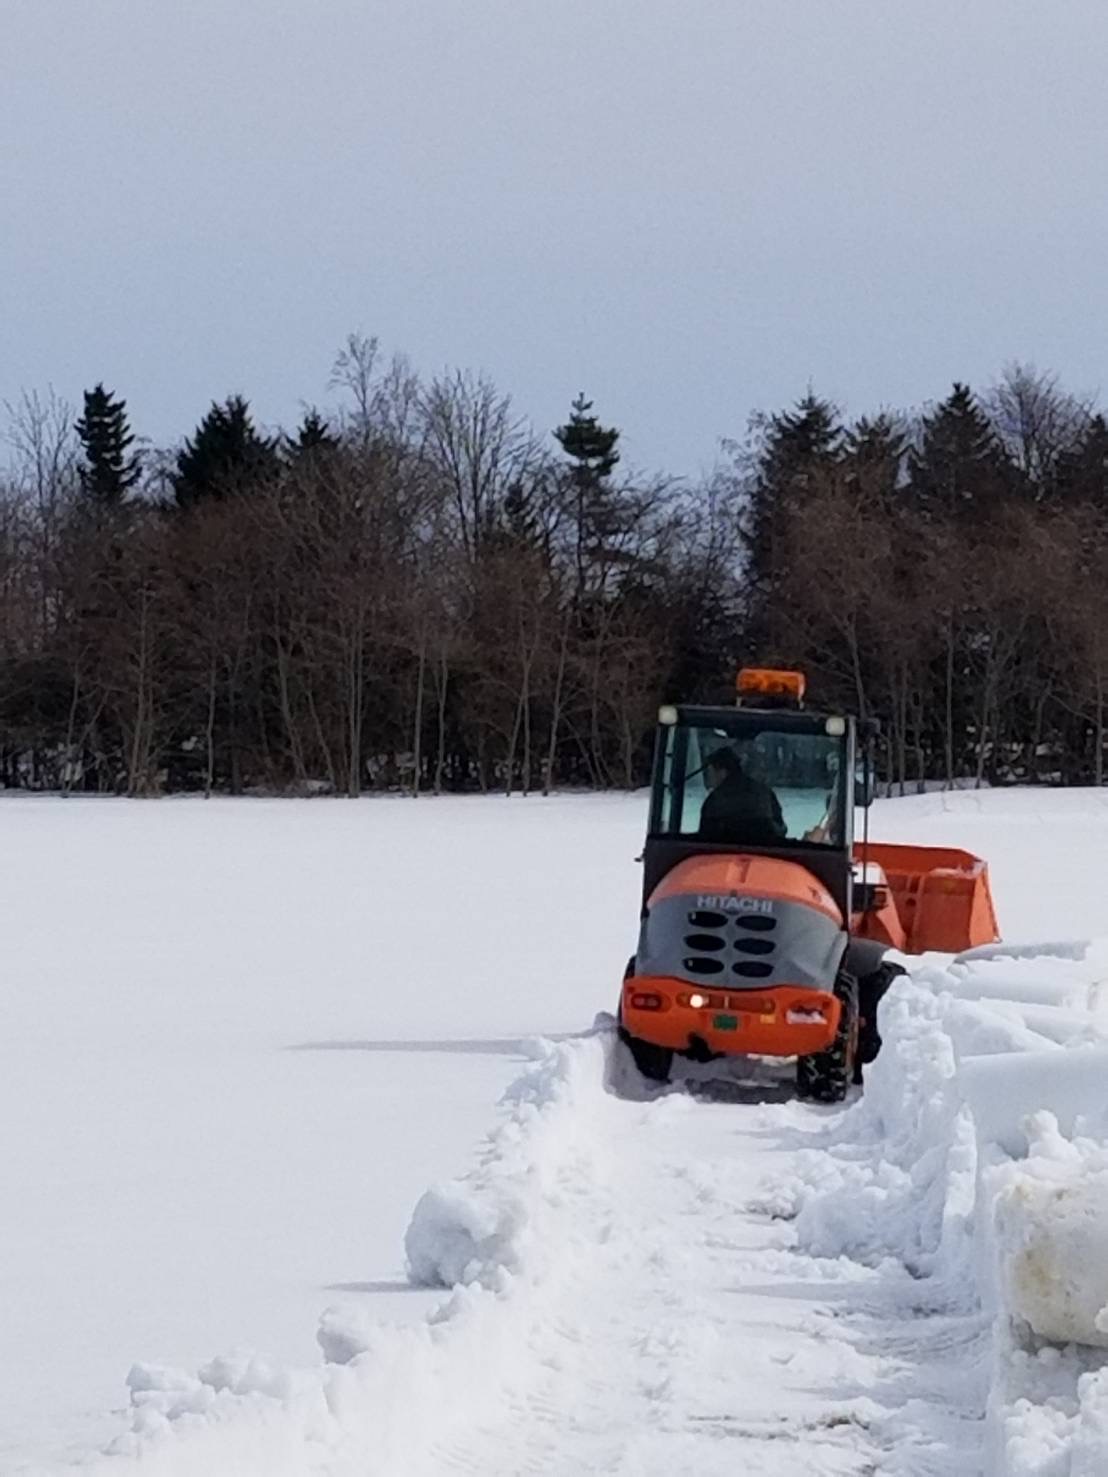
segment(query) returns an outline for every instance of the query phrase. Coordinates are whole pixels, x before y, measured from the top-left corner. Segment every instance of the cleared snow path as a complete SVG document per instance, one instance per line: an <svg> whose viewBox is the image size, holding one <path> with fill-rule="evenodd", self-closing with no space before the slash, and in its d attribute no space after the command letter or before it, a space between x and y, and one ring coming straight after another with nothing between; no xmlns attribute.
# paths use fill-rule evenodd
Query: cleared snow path
<svg viewBox="0 0 1108 1477"><path fill-rule="evenodd" d="M591 1224L591 1245L568 1268L563 1294L542 1311L528 1333L518 1372L504 1378L501 1416L435 1448L434 1458L443 1471L654 1474L735 1472L852 1474L894 1470L891 1459L897 1443L933 1444L939 1427L948 1438L953 1418L941 1380L927 1379L909 1352L916 1339L925 1358L934 1339L888 1323L890 1289L881 1274L846 1262L821 1262L793 1251L791 1229L758 1209L766 1177L787 1176L795 1131L783 1110L766 1113L672 1096L650 1107L611 1103L601 1116L612 1175L606 1186L584 1188L577 1214ZM909 1463L903 1449L896 1470L951 1471L948 1440L945 1466ZM901 1408L927 1385L924 1399L909 1418Z"/></svg>
<svg viewBox="0 0 1108 1477"><path fill-rule="evenodd" d="M794 1183L797 1148L818 1138L842 1114L791 1103L753 1106L788 1090L767 1073L747 1084L730 1081L721 1103L674 1090L648 1103L592 1094L588 1109L593 1146L585 1161L569 1159L549 1192L560 1202L548 1232L564 1239L560 1272L535 1309L517 1358L499 1383L495 1415L434 1446L428 1471L497 1473L727 1474L970 1473L978 1468L980 1406L949 1367L950 1352L967 1339L967 1324L919 1307L915 1280L891 1262L875 1270L844 1259L816 1259L797 1250L794 1227L776 1213L774 1188ZM614 1075L622 1077L621 1048L613 1053Z"/></svg>

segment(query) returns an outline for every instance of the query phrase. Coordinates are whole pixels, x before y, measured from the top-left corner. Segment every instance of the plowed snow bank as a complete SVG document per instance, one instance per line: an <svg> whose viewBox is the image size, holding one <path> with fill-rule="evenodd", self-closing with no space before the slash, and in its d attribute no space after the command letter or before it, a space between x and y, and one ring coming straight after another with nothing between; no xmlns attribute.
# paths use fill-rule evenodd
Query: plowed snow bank
<svg viewBox="0 0 1108 1477"><path fill-rule="evenodd" d="M1012 958L993 954L919 968L882 1006L883 1053L868 1075L866 1093L819 1152L802 1155L794 1207L801 1244L824 1256L843 1254L872 1264L893 1256L924 1280L921 1298L964 1319L967 1341L979 1321L990 1352L984 1366L967 1363L966 1379L979 1379L988 1417L986 1471L996 1477L1092 1477L1108 1468L1108 1289L1108 1022L1104 946L1093 944L1019 950Z"/></svg>

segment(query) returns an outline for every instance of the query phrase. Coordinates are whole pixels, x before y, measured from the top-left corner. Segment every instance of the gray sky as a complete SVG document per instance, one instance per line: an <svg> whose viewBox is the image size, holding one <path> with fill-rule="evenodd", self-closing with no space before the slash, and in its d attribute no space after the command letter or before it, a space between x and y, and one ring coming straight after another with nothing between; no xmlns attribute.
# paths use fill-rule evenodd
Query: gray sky
<svg viewBox="0 0 1108 1477"><path fill-rule="evenodd" d="M191 430L211 399L242 390L267 425L295 420L301 400L326 402L329 363L348 330L373 332L427 373L454 363L488 371L542 429L557 423L580 388L623 433L629 461L689 474L711 463L719 435L740 435L751 409L780 407L813 385L855 411L940 397L954 376L982 385L1013 357L1055 369L1073 390L1100 391L1108 332L1108 7L1103 0L217 0L0 0L0 398L48 382L71 399L99 378L128 398L137 430L165 442Z"/></svg>

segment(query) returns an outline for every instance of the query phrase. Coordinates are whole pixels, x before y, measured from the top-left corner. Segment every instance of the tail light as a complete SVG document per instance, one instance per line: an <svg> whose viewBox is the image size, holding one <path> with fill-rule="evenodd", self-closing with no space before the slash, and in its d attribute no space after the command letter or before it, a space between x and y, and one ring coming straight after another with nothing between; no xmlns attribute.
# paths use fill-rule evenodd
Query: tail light
<svg viewBox="0 0 1108 1477"><path fill-rule="evenodd" d="M653 993L633 993L630 1002L633 1008L648 1011L657 1011L661 1009L663 1004L662 998L658 995Z"/></svg>

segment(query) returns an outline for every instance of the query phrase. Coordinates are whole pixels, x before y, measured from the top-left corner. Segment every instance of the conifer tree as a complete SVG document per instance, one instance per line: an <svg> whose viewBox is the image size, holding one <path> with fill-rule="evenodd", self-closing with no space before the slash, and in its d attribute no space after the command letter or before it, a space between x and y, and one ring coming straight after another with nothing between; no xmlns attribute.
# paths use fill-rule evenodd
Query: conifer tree
<svg viewBox="0 0 1108 1477"><path fill-rule="evenodd" d="M872 418L862 416L847 432L843 445L843 459L848 476L866 500L873 500L875 514L889 510L895 505L900 486L908 446L907 437L901 424L890 415L882 413Z"/></svg>
<svg viewBox="0 0 1108 1477"><path fill-rule="evenodd" d="M242 396L231 396L224 404L213 403L194 435L177 455L173 486L178 506L187 508L207 498L222 498L231 493L250 490L272 477L277 469L278 459L274 442L259 435L253 423L247 402Z"/></svg>
<svg viewBox="0 0 1108 1477"><path fill-rule="evenodd" d="M1098 413L1091 416L1076 447L1059 457L1056 484L1059 497L1070 503L1083 503L1095 508L1103 515L1108 515L1108 424L1102 414Z"/></svg>
<svg viewBox="0 0 1108 1477"><path fill-rule="evenodd" d="M75 426L83 451L83 463L80 469L81 486L87 496L99 505L119 506L142 475L139 456L129 453L135 439L129 427L125 401L117 398L99 382L92 390L84 392L84 413Z"/></svg>
<svg viewBox="0 0 1108 1477"><path fill-rule="evenodd" d="M620 453L617 449L620 433L619 429L603 427L592 413L593 404L581 392L573 402L569 422L553 431L555 436L572 465L572 476L580 485L595 489L609 477L620 460Z"/></svg>
<svg viewBox="0 0 1108 1477"><path fill-rule="evenodd" d="M314 407L307 410L294 438L287 438L288 451L293 458L307 454L332 451L338 448L339 442L324 417Z"/></svg>
<svg viewBox="0 0 1108 1477"><path fill-rule="evenodd" d="M604 427L592 413L593 405L581 392L573 402L568 422L553 433L569 461L568 480L572 518L575 530L576 600L580 602L588 582L588 567L590 560L603 557L604 546L621 530L623 509L621 497L611 483L611 476L620 459L618 444L621 432L616 428Z"/></svg>
<svg viewBox="0 0 1108 1477"><path fill-rule="evenodd" d="M784 531L790 519L802 514L806 496L817 491L818 479L836 465L842 453L843 431L835 406L810 391L792 410L771 417L748 494L741 525L749 595L746 640L752 659L768 659L776 648L775 594L783 571L781 566Z"/></svg>
<svg viewBox="0 0 1108 1477"><path fill-rule="evenodd" d="M950 517L986 517L999 498L1014 486L1014 471L987 417L967 385L955 382L950 396L922 421L920 444L909 457L909 481L914 505L928 522Z"/></svg>

